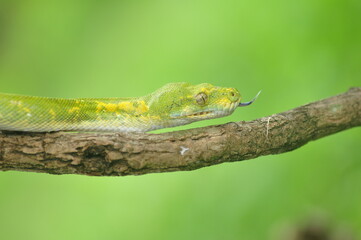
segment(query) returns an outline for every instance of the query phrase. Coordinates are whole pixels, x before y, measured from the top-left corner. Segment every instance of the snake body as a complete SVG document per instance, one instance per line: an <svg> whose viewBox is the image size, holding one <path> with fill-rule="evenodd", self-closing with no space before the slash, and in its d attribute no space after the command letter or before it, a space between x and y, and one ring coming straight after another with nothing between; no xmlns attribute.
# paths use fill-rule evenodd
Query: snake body
<svg viewBox="0 0 361 240"><path fill-rule="evenodd" d="M188 83L170 83L150 94L142 97L126 98L87 98L69 99L26 96L0 93L0 130L39 132L64 131L129 132L144 132L164 128L188 124L197 121L230 115L240 103L241 98L238 90L231 88L218 87L207 83L192 85Z"/></svg>

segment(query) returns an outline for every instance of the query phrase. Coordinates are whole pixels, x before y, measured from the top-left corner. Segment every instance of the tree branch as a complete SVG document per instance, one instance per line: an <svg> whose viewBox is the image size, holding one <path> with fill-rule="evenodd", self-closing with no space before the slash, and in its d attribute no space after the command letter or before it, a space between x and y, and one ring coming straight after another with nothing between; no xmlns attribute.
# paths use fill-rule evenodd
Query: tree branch
<svg viewBox="0 0 361 240"><path fill-rule="evenodd" d="M346 93L299 107L288 111L248 122L229 123L222 125L158 134L120 133L69 133L65 132L45 133L4 132L0 134L0 171L15 170L21 171L44 172L54 174L81 174L101 176L126 175L135 175L158 172L192 170L225 162L239 161L269 154L277 154L293 150L300 147L310 141L350 128L361 125L361 88L352 88Z"/></svg>

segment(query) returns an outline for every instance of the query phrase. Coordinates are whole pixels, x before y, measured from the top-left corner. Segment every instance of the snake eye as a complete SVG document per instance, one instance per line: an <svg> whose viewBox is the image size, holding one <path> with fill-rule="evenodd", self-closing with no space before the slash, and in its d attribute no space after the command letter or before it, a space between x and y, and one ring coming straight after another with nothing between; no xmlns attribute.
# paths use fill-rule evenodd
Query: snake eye
<svg viewBox="0 0 361 240"><path fill-rule="evenodd" d="M195 97L197 104L202 105L204 105L207 101L208 97L206 93L202 92L198 93Z"/></svg>

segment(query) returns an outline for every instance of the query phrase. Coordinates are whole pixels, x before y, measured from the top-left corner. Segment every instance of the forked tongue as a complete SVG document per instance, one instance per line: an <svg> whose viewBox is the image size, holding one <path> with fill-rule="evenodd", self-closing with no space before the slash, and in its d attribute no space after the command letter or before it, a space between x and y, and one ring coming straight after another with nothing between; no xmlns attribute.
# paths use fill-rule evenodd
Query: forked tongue
<svg viewBox="0 0 361 240"><path fill-rule="evenodd" d="M248 106L249 105L253 103L258 97L262 90L260 90L257 94L251 101L242 103L239 103L238 107Z"/></svg>

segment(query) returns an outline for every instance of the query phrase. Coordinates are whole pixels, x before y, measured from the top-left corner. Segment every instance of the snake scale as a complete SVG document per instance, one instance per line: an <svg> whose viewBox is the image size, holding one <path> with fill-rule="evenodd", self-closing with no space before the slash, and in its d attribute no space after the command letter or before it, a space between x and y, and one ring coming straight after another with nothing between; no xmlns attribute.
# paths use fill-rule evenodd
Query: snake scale
<svg viewBox="0 0 361 240"><path fill-rule="evenodd" d="M39 97L0 93L0 130L38 132L67 131L124 132L145 132L153 130L183 125L202 120L216 118L230 115L238 106L246 106L252 103L258 95L250 102L242 103L239 91L233 88L218 87L207 83L195 85L187 83L170 83L146 96L130 98L82 98L70 99Z"/></svg>

